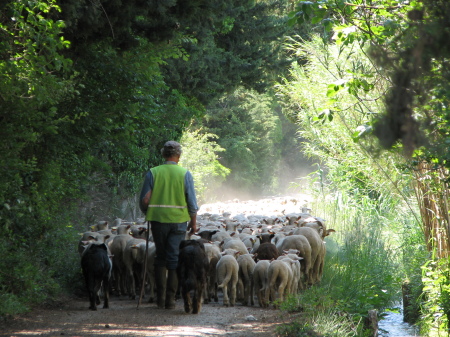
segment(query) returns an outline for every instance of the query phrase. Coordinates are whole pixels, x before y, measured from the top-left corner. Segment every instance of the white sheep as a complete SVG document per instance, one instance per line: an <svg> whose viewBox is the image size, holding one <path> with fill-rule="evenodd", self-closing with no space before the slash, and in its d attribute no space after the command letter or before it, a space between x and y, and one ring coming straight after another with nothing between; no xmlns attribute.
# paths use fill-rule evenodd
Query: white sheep
<svg viewBox="0 0 450 337"><path fill-rule="evenodd" d="M217 281L216 266L222 255L220 249L217 245L210 243L204 243L205 251L207 255L209 263L209 270L207 276L207 285L206 294L204 294L204 298L206 303L211 301L212 296L215 302L219 301L218 300L217 287Z"/></svg>
<svg viewBox="0 0 450 337"><path fill-rule="evenodd" d="M147 255L146 276L146 290L149 295L149 303L153 303L154 299L155 287L155 278L154 265L156 254L156 248L154 242L149 241L148 244ZM136 245L132 245L131 248L137 250L137 258L136 260L139 265L142 265L142 269L144 269L145 255L147 242L146 241L140 242Z"/></svg>
<svg viewBox="0 0 450 337"><path fill-rule="evenodd" d="M298 292L299 290L304 288L303 285L301 278L301 269L300 260L302 260L303 259L295 254L286 254L288 255L283 255L278 258L278 260L283 260L283 262L288 262L292 270L293 276L293 278L290 292L294 294Z"/></svg>
<svg viewBox="0 0 450 337"><path fill-rule="evenodd" d="M303 235L290 235L280 240L276 245L281 256L285 250L294 249L298 250L300 252L299 254L304 260L304 264L302 264L302 270L308 283L313 285L312 265L313 267L312 252L312 248L308 239Z"/></svg>
<svg viewBox="0 0 450 337"><path fill-rule="evenodd" d="M268 270L270 263L268 260L259 260L255 265L253 272L254 291L256 294L258 301L259 307L267 307L268 303L266 300L265 293L268 286L267 284L268 280Z"/></svg>
<svg viewBox="0 0 450 337"><path fill-rule="evenodd" d="M230 239L231 237L229 233L223 230L220 230L220 231L212 235L211 240L212 241L217 241L221 242L225 240Z"/></svg>
<svg viewBox="0 0 450 337"><path fill-rule="evenodd" d="M256 263L253 259L253 255L251 254L238 255L237 261L239 266L239 272L238 285L239 293L242 298L243 305L248 305L250 298L250 305L254 305L253 290L253 270Z"/></svg>
<svg viewBox="0 0 450 337"><path fill-rule="evenodd" d="M231 238L229 239L225 239L223 242L222 246L222 250L224 251L227 249L232 249L236 250L240 252L240 254L248 254L248 250L247 247L240 239L236 238L236 239Z"/></svg>
<svg viewBox="0 0 450 337"><path fill-rule="evenodd" d="M293 277L293 273L291 268L288 262L283 260L275 260L270 263L268 270L268 287L266 288L265 297L267 304L269 301L269 297L273 300L277 300L280 302L284 301L285 296L289 295L292 288ZM277 306L276 302L274 306Z"/></svg>
<svg viewBox="0 0 450 337"><path fill-rule="evenodd" d="M140 284L142 283L140 278L141 274L136 272L136 267L142 257L139 256L139 251L135 247L143 242L144 246L146 242L144 239L133 238L127 241L123 251L123 262L125 269L125 275L128 292L129 297L134 300L136 297L136 286L135 273L138 278L137 282Z"/></svg>
<svg viewBox="0 0 450 337"><path fill-rule="evenodd" d="M236 250L230 249L226 249L221 253L222 255L216 266L218 288L221 288L223 292L223 301L225 306L235 306L237 285L238 280L239 266L236 258L240 253Z"/></svg>
<svg viewBox="0 0 450 337"><path fill-rule="evenodd" d="M308 283L313 284L319 282L321 278L321 271L323 268L323 264L325 256L326 250L323 244L323 240L319 234L319 230L309 227L300 227L293 233L297 234L294 236L300 235L304 236L308 241L310 245L311 249L311 269L308 275Z"/></svg>

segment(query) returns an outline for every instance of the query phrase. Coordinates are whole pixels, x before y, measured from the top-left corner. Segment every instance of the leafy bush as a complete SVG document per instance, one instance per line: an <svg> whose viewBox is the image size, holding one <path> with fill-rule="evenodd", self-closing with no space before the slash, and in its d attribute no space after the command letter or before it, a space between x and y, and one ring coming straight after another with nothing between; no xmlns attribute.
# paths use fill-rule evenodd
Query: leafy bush
<svg viewBox="0 0 450 337"><path fill-rule="evenodd" d="M312 327L307 323L303 324L298 322L293 322L291 323L279 326L276 329L277 336L282 337L311 337L320 336L320 335L316 333Z"/></svg>
<svg viewBox="0 0 450 337"><path fill-rule="evenodd" d="M180 160L180 165L190 170L193 176L197 199L199 203L203 202L208 199L214 199L213 193L222 183L230 172L230 170L218 162L219 153L226 150L217 144L215 140L218 136L208 133L203 133L199 130L192 131L188 129L184 132L180 141L183 147L183 153Z"/></svg>
<svg viewBox="0 0 450 337"><path fill-rule="evenodd" d="M284 337L345 337L360 336L364 335L364 331L358 331L358 321L356 324L350 316L343 315L336 311L331 310L321 311L309 318L308 321L300 320L294 321L290 323L281 325L276 328L277 336Z"/></svg>

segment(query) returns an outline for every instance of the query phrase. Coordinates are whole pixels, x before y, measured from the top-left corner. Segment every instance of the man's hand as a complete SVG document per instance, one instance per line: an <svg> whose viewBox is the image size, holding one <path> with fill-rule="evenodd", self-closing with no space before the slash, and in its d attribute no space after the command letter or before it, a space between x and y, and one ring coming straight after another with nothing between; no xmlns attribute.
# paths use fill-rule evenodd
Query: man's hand
<svg viewBox="0 0 450 337"><path fill-rule="evenodd" d="M196 214L191 214L191 220L190 220L187 228L188 230L188 234L189 236L193 235L197 231L196 220Z"/></svg>

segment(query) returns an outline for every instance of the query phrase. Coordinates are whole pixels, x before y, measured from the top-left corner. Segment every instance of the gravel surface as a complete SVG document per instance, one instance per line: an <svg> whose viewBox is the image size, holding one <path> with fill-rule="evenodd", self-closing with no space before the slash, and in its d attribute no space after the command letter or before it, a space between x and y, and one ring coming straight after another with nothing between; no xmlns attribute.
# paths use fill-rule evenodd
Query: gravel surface
<svg viewBox="0 0 450 337"><path fill-rule="evenodd" d="M47 309L42 309L20 316L1 327L1 336L228 336L232 337L257 336L263 337L276 336L275 330L276 326L291 319L288 315L272 308L264 309L257 307L246 307L239 305L232 307L224 307L220 302L203 305L202 311L196 315L184 313L182 300L178 300L174 310L158 309L155 304L143 303L137 308L137 301L125 300L112 297L109 309L102 309L100 305L97 311L88 311L88 301L83 299L70 299L58 307Z"/></svg>

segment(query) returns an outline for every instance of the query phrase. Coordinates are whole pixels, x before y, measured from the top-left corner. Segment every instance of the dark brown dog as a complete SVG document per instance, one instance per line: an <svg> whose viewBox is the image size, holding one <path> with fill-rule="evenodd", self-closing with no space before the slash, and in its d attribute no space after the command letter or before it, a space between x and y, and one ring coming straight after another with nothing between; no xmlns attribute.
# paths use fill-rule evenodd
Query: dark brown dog
<svg viewBox="0 0 450 337"><path fill-rule="evenodd" d="M184 303L184 308L186 313L190 313L197 314L201 311L203 296L207 282L207 275L209 264L203 243L195 240L183 240L180 244L180 250L177 269L179 284ZM191 301L191 291L193 291L193 297Z"/></svg>

